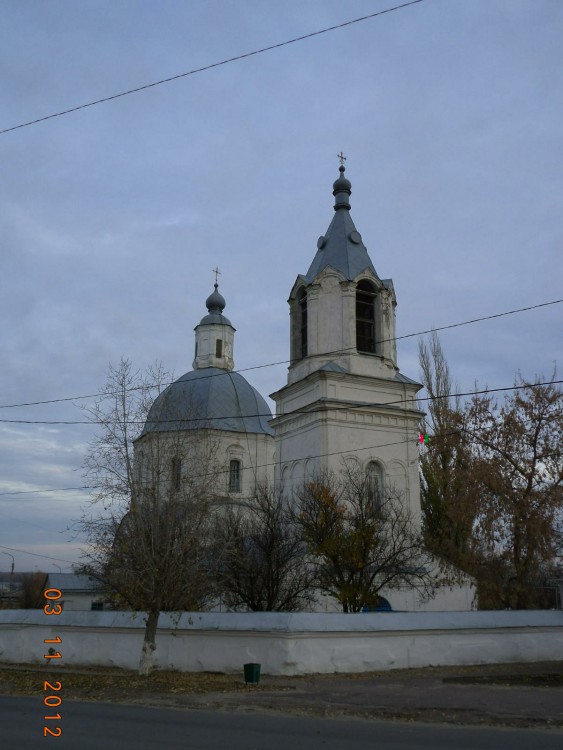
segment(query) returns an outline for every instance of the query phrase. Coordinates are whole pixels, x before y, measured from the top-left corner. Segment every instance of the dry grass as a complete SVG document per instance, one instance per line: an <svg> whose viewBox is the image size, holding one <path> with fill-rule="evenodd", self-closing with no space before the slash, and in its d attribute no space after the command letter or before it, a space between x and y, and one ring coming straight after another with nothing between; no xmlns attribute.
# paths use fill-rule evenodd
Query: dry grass
<svg viewBox="0 0 563 750"><path fill-rule="evenodd" d="M144 677L133 671L114 668L67 670L63 667L57 670L48 670L20 665L11 667L0 668L0 694L8 695L45 696L44 681L54 684L58 681L62 684L61 696L67 699L118 701L145 696L175 696L183 694L222 693L248 690L285 689L281 686L277 687L269 678L267 685L247 686L243 680L243 675L232 675L202 672L198 673L189 673L174 671L157 671L148 676Z"/></svg>
<svg viewBox="0 0 563 750"><path fill-rule="evenodd" d="M61 696L65 699L120 702L163 701L169 700L175 702L185 696L215 693L234 693L295 690L337 681L392 683L425 683L429 680L450 683L501 685L556 688L563 686L563 662L556 662L529 664L510 664L446 667L430 667L415 669L349 674L345 673L286 677L263 676L259 685L245 686L242 671L238 674L200 672L156 671L143 678L137 672L118 668L86 667L50 669L31 665L0 665L0 695L45 696L44 681L54 684L58 679L62 684Z"/></svg>

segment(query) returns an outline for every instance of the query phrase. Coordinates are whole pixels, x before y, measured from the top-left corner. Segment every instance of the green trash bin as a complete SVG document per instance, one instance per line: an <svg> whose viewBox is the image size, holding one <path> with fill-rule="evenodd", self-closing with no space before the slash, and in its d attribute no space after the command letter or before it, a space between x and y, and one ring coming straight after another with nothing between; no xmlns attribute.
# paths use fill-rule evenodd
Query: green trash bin
<svg viewBox="0 0 563 750"><path fill-rule="evenodd" d="M260 674L261 664L257 663L248 663L244 665L244 675L245 683L250 684L258 684L260 680Z"/></svg>

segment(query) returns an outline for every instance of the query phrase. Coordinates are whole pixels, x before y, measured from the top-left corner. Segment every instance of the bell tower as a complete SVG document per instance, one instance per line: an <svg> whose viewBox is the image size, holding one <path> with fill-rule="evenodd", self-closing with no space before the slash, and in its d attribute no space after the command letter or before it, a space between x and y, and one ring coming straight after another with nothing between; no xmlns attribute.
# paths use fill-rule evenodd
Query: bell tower
<svg viewBox="0 0 563 750"><path fill-rule="evenodd" d="M354 461L361 469L377 476L382 490L399 491L416 513L420 514L417 437L419 420L423 416L416 404L416 394L423 386L400 373L397 362L395 317L397 302L392 280L380 278L350 214L351 183L345 176L344 157L341 153L338 179L333 184L334 214L327 231L319 237L315 256L306 274L298 275L289 295L290 319L290 361L287 384L270 397L276 402L276 415L272 423L275 429L277 478L285 487L297 486L307 477L327 468L338 472L346 461Z"/></svg>
<svg viewBox="0 0 563 750"><path fill-rule="evenodd" d="M345 167L341 164L339 178L333 183L334 207L335 214L327 232L317 240L317 252L307 274L298 276L290 294L291 362L289 377L290 384L331 362L343 367L351 373L392 377L398 372L395 339L395 319L396 297L391 279L380 279L350 214L351 183L345 176Z"/></svg>

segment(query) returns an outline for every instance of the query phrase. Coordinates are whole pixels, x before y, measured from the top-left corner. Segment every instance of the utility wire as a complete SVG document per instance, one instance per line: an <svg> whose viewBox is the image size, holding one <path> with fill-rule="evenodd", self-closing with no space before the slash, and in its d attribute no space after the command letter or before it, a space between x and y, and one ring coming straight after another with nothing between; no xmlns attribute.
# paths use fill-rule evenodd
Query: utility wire
<svg viewBox="0 0 563 750"><path fill-rule="evenodd" d="M354 453L365 450L372 450L378 448L411 443L414 441L414 437L407 440L403 440L356 449L352 451L338 451L312 456L308 456L305 460L332 456L337 455ZM45 490L23 491L0 493L0 496L27 494L36 494L44 492L51 492L77 490L96 490L103 489L104 485L88 486ZM192 478L196 479L228 473L229 469L215 471L199 475L194 475ZM276 466L276 462L272 463L268 463L259 465L254 468L266 468ZM151 486L151 482L138 483L143 485Z"/></svg>
<svg viewBox="0 0 563 750"><path fill-rule="evenodd" d="M532 383L515 386L494 388L487 388L480 390L443 395L402 399L386 402L347 402L341 405L332 405L326 401L322 402L326 409L335 410L394 406L407 403L416 406L417 402L464 396L485 394L506 391L516 390L554 384L563 384L563 380L552 380L538 383ZM250 414L228 415L213 417L200 417L177 419L166 419L126 420L126 425L156 425L162 423L171 424L175 423L188 424L198 422L208 422L212 423L220 420L258 418L273 418L269 412ZM40 420L12 420L0 419L0 423L43 425L79 425L84 424L98 426L104 423L93 420L44 421ZM275 416L275 419L300 414L308 414L321 409L317 408L296 410ZM207 425L212 430L212 424ZM188 427L184 429L190 430L192 428Z"/></svg>
<svg viewBox="0 0 563 750"><path fill-rule="evenodd" d="M411 0L411 1L364 16L285 41L242 54L154 82L150 83L116 94L99 99L26 122L1 130L0 135L84 109L167 83L250 57L295 43L358 23L422 2L422 0Z"/></svg>
<svg viewBox="0 0 563 750"><path fill-rule="evenodd" d="M469 320L396 337L375 341L376 345L418 336L484 321L561 303L563 299L556 300ZM91 394L53 399L0 405L0 409L15 408L66 402L117 395L117 391L101 392ZM292 360L282 360L274 362L244 368L233 371L240 373L285 364L289 364ZM324 353L323 356L335 356L352 350L357 347L350 347L342 350L336 350ZM146 385L124 389L128 392L149 389L157 385L152 386ZM229 373L223 372L201 376L201 379L222 376ZM164 387L171 385L176 381L160 384Z"/></svg>
<svg viewBox="0 0 563 750"><path fill-rule="evenodd" d="M360 451L371 450L398 445L412 444L414 441L414 436L408 439L358 448L352 450L338 451L314 455L301 460L308 460L318 458L324 458L337 455L349 455L359 453ZM104 485L95 485L70 488L57 488L45 490L21 491L10 493L0 493L0 496L22 494L39 494L51 492L90 490L100 490L104 488ZM441 438L463 433L464 432L468 434L473 438L479 440L476 432L465 428L460 428L447 432L440 432L438 436ZM201 479L210 476L229 473L229 469L221 469L199 475L194 475L192 479ZM254 469L274 467L279 464L270 462L269 463L257 465ZM542 458L559 457L560 453L545 454ZM144 482L139 485L153 486L151 482ZM523 421L530 422L535 420L525 420Z"/></svg>
<svg viewBox="0 0 563 750"><path fill-rule="evenodd" d="M418 432L407 439L383 444L379 444L351 450L337 451L311 456L307 456L305 460L327 457L337 455L356 453L360 451L377 449L379 448L412 443L414 440L414 435L421 434ZM0 493L0 497L5 496L28 494L39 494L51 492L76 491L96 490L103 489L103 485L95 485L93 486L88 486L57 488L42 490L4 492ZM561 383L562 381L550 381L547 383L539 383L508 388L494 389L498 391L507 390L514 390L520 388L537 387L543 385L554 383ZM461 428L445 433L439 433L440 437L466 432L475 438L477 433L466 428ZM215 470L209 473L194 476L193 478L202 478L207 476L228 473L229 469ZM423 400L435 400L454 396L457 394L447 394L442 396L428 397ZM279 462L275 462L257 465L254 469L276 466ZM468 395L493 392L489 390L483 391L475 391L462 395ZM525 423L534 421L533 419L524 420ZM545 457L555 456L560 454L555 453ZM295 411L290 414L297 414L303 412ZM146 484L150 485L152 483L148 482Z"/></svg>
<svg viewBox="0 0 563 750"><path fill-rule="evenodd" d="M62 558L58 558L45 555L15 548L7 547L9 546L0 545L0 549L9 550L21 553L53 560L66 562L74 566L77 563Z"/></svg>
<svg viewBox="0 0 563 750"><path fill-rule="evenodd" d="M70 487L58 488L35 490L22 491L4 492L0 493L0 497L3 496L19 495L28 494L39 494L55 492L77 491L97 489L100 487L94 486L81 486L79 487Z"/></svg>
<svg viewBox="0 0 563 750"><path fill-rule="evenodd" d="M69 490L88 490L101 489L101 486L90 486L88 487L64 488L45 490L38 490L26 492L10 493L0 493L0 495L21 494L25 494L62 491ZM78 564L62 558L58 558L15 548L0 545L0 549L4 549L47 559L67 562L72 565ZM445 437L464 432L468 433L471 437L476 438L475 431L468 430L466 427L444 433L439 433L439 437ZM412 442L412 439L374 446L370 446L352 451L354 454L360 450L367 450ZM311 457L308 458L315 458L326 457L339 454L350 453L349 451L340 451ZM255 467L256 468L275 466L276 464L269 463ZM218 472L214 472L214 474L223 473L227 473L228 469ZM547 456L543 458L551 457L560 454L551 454ZM527 423L534 420L525 420Z"/></svg>

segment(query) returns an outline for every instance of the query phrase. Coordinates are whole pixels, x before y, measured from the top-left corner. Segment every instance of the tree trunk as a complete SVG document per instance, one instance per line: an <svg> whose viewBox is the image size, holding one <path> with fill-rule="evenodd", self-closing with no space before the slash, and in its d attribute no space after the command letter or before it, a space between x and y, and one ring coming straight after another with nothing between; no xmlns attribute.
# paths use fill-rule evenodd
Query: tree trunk
<svg viewBox="0 0 563 750"><path fill-rule="evenodd" d="M156 633L160 611L150 611L147 617L142 652L139 667L139 674L147 676L152 671L154 664L154 652L156 648Z"/></svg>

